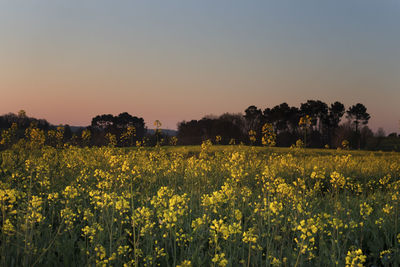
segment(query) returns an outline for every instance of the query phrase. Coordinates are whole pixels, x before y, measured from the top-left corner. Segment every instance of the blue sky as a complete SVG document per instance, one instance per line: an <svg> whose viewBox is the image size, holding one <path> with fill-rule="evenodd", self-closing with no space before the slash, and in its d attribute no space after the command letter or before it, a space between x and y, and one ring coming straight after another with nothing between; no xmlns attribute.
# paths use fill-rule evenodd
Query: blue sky
<svg viewBox="0 0 400 267"><path fill-rule="evenodd" d="M46 118L53 123L68 123L72 125L87 125L96 114L126 112L144 117L149 127L156 118L169 128L175 128L177 122L225 112L242 112L251 104L263 109L285 102L297 106L308 99L319 99L328 103L338 100L349 106L359 102L365 104L371 116L370 126L375 130L383 126L387 133L399 130L400 108L400 0L346 0L324 1L319 0L231 1L104 1L100 0L70 1L47 0L43 1L0 1L0 91L3 96L0 102L0 114L25 108L28 115Z"/></svg>

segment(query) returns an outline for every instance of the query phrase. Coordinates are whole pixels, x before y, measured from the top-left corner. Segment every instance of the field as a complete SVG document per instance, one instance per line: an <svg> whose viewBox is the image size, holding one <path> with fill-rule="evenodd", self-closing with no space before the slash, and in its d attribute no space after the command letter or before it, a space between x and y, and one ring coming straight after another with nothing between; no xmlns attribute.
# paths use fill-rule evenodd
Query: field
<svg viewBox="0 0 400 267"><path fill-rule="evenodd" d="M38 149L18 147L0 152L1 266L207 266L400 266L400 226L399 222L400 202L400 153L325 150L269 148L237 146L213 146L208 142L199 147L116 148L112 147L90 148L67 147L62 149L43 147Z"/></svg>

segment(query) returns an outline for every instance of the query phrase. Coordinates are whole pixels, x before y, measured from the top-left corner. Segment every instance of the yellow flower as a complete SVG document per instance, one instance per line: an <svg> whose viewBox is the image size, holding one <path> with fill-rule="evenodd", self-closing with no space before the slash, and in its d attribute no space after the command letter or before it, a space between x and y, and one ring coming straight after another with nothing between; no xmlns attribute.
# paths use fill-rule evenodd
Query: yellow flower
<svg viewBox="0 0 400 267"><path fill-rule="evenodd" d="M383 262L389 261L392 257L392 250L388 249L390 250L385 250L381 252L380 253L380 258L381 258Z"/></svg>
<svg viewBox="0 0 400 267"><path fill-rule="evenodd" d="M335 171L331 173L330 177L331 177L330 181L332 185L333 188L336 189L340 188L344 188L346 183L346 178L338 172Z"/></svg>
<svg viewBox="0 0 400 267"><path fill-rule="evenodd" d="M256 244L258 239L258 236L254 234L255 230L254 228L251 228L247 231L243 232L243 237L242 239L244 243L249 243Z"/></svg>
<svg viewBox="0 0 400 267"><path fill-rule="evenodd" d="M356 249L358 250L354 250L348 251L347 255L345 259L346 267L361 267L365 265L363 265L366 261L366 256L364 255L363 254L361 249Z"/></svg>
<svg viewBox="0 0 400 267"><path fill-rule="evenodd" d="M373 209L371 206L364 202L363 204L360 204L360 215L365 219L372 213Z"/></svg>
<svg viewBox="0 0 400 267"><path fill-rule="evenodd" d="M215 254L215 255L212 260L212 262L216 264L221 267L225 267L228 263L228 262L225 257L225 253L220 253L222 254Z"/></svg>
<svg viewBox="0 0 400 267"><path fill-rule="evenodd" d="M191 267L192 265L190 260L185 260L180 264L175 267Z"/></svg>
<svg viewBox="0 0 400 267"><path fill-rule="evenodd" d="M388 204L385 204L385 205L382 209L384 213L389 214L392 212L393 208L394 207Z"/></svg>

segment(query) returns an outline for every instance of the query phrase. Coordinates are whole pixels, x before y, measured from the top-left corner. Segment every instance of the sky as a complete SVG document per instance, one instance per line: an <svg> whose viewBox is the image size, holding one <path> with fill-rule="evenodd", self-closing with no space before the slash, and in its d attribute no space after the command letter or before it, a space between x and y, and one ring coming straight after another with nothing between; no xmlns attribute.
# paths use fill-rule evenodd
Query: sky
<svg viewBox="0 0 400 267"><path fill-rule="evenodd" d="M25 110L28 116L47 119L50 123L88 126L93 117L100 114L117 114L124 112L144 118L147 126L152 129L154 120L161 120L163 128L176 129L178 121L199 119L208 114L219 115L225 112L241 113L251 104L263 109L285 102L298 107L309 99L321 100L329 104L339 100L347 107L359 103L364 104L371 115L369 126L375 131L382 126L387 133L400 131L400 0L394 0L245 0L200 0L151 0L145 1L111 0L34 0L30 1L0 0L0 114Z"/></svg>

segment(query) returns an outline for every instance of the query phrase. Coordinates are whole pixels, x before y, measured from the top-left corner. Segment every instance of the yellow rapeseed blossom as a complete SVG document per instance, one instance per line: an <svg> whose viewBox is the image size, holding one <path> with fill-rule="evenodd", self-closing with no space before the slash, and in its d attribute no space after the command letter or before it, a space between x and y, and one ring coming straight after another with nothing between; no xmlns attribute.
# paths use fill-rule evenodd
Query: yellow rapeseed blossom
<svg viewBox="0 0 400 267"><path fill-rule="evenodd" d="M192 265L190 260L185 260L181 262L182 263L176 266L177 267L191 267Z"/></svg>
<svg viewBox="0 0 400 267"><path fill-rule="evenodd" d="M388 204L385 204L385 205L382 209L383 212L389 215L393 210L393 206Z"/></svg>
<svg viewBox="0 0 400 267"><path fill-rule="evenodd" d="M263 125L262 130L262 144L265 146L271 146L271 147L276 145L276 134L275 132L272 124L267 123Z"/></svg>
<svg viewBox="0 0 400 267"><path fill-rule="evenodd" d="M360 205L360 215L365 219L372 213L373 209L370 205L365 202L361 204Z"/></svg>
<svg viewBox="0 0 400 267"><path fill-rule="evenodd" d="M390 261L392 258L392 254L393 254L392 250L388 249L390 250L385 250L380 252L380 256L381 260L385 263Z"/></svg>
<svg viewBox="0 0 400 267"><path fill-rule="evenodd" d="M228 263L227 259L225 257L225 253L222 253L218 254L214 254L216 255L212 258L212 262L216 264L217 264L217 266L221 267L225 267Z"/></svg>
<svg viewBox="0 0 400 267"><path fill-rule="evenodd" d="M331 176L330 182L333 188L336 189L343 189L345 187L346 183L346 178L338 172L335 171L331 173L330 178Z"/></svg>
<svg viewBox="0 0 400 267"><path fill-rule="evenodd" d="M366 256L364 255L363 254L361 249L355 249L357 250L352 250L348 251L348 252L345 259L346 267L362 267L366 261Z"/></svg>
<svg viewBox="0 0 400 267"><path fill-rule="evenodd" d="M53 147L63 130L45 133L45 142L41 143L41 132L32 126L27 132L27 139L8 141L11 145L2 144L0 154L0 238L2 246L0 258L3 265L49 265L49 259L53 262L65 262L70 265L117 266L159 266L168 265L186 266L207 264L215 266L236 265L308 266L331 265L364 266L367 262L367 257L360 248L368 252L368 262L380 265L396 266L400 234L395 228L400 202L400 183L397 176L400 171L400 155L394 152L380 152L292 149L279 148L271 149L243 145L222 147L212 145L210 139L197 147L162 147L152 148L86 147L93 143L79 140L84 148L71 145ZM127 142L146 144L146 140L127 139L119 134L118 145ZM370 235L386 237L377 242L369 242ZM80 249L62 250L69 244Z"/></svg>
<svg viewBox="0 0 400 267"><path fill-rule="evenodd" d="M243 237L242 239L244 243L246 243L253 244L253 248L255 248L254 244L256 244L258 239L258 237L255 233L254 234L255 230L254 228L251 228L247 231L243 232Z"/></svg>

